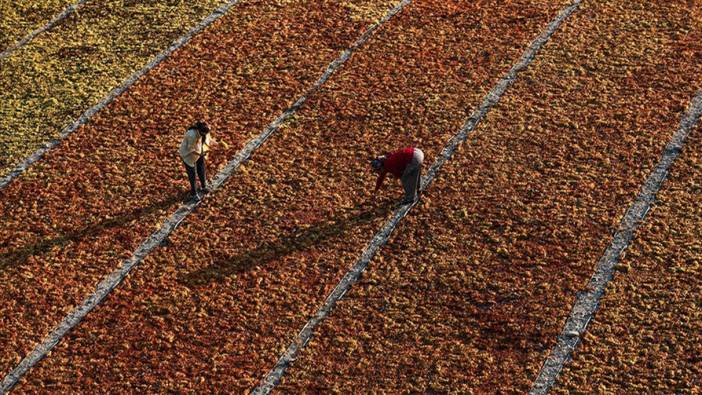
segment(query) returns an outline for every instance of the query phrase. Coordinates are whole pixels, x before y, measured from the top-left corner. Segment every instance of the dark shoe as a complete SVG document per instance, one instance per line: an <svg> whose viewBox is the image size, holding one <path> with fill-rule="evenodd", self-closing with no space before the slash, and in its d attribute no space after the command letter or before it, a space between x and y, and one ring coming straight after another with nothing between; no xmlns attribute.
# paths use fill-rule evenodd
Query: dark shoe
<svg viewBox="0 0 702 395"><path fill-rule="evenodd" d="M401 202L400 205L407 205L412 204L416 202L417 202L418 198L416 197L413 199L406 199Z"/></svg>
<svg viewBox="0 0 702 395"><path fill-rule="evenodd" d="M200 188L199 193L203 194L207 194L211 192L211 189L209 187L205 186L206 187Z"/></svg>
<svg viewBox="0 0 702 395"><path fill-rule="evenodd" d="M190 194L190 198L189 200L193 202L199 202L201 199L200 195L196 192L197 193L192 193Z"/></svg>

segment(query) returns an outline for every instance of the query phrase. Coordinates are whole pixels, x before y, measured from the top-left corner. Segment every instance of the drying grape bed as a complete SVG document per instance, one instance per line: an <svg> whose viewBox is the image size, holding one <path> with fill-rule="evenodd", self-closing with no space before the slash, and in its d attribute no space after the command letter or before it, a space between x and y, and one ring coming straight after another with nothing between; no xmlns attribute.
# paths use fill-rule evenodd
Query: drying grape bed
<svg viewBox="0 0 702 395"><path fill-rule="evenodd" d="M109 0L105 1L89 1L53 28L41 34L6 58L0 60L0 153L0 177L5 175L48 140L58 137L63 129L73 123L77 118L164 50L178 37L184 34L221 4L224 0L170 1L141 1Z"/></svg>
<svg viewBox="0 0 702 395"><path fill-rule="evenodd" d="M542 53L476 130L474 138L445 166L428 193L430 201L414 210L397 231L387 248L372 262L364 280L351 289L290 369L279 388L288 394L306 389L342 391L350 386L361 392L527 392L561 329L576 294L586 283L620 218L676 128L686 105L702 82L699 44L689 45L679 31L700 27L689 24L687 3L683 1L653 7L647 2L586 2L548 43ZM586 377L602 365L593 364L579 374ZM679 55L681 47L689 49L685 56Z"/></svg>
<svg viewBox="0 0 702 395"><path fill-rule="evenodd" d="M678 161L673 167L668 180L658 196L658 200L625 257L616 269L615 277L602 301L600 308L572 362L562 373L562 383L555 388L555 393L635 392L640 393L695 393L702 390L702 279L702 173L702 128L698 127L692 134Z"/></svg>
<svg viewBox="0 0 702 395"><path fill-rule="evenodd" d="M157 250L74 332L44 362L26 376L25 387L29 392L51 382L50 390L94 392L101 388L124 389L137 384L141 390L176 389L205 392L219 388L232 393L255 386L344 272L351 265L398 198L398 185L389 182L378 201L370 199L374 176L368 172L366 158L394 144L421 143L429 157L434 156L485 94L562 5L520 1L501 6L496 2L484 7L459 1L436 0L412 3L384 27L283 128L252 156L252 160L170 237L170 245Z"/></svg>
<svg viewBox="0 0 702 395"><path fill-rule="evenodd" d="M0 3L0 52L2 52L16 44L16 43L35 30L45 25L57 15L61 13L67 6L75 3L70 0L26 0L22 1L17 1Z"/></svg>
<svg viewBox="0 0 702 395"><path fill-rule="evenodd" d="M702 14L692 1L584 0L446 165L418 204L289 368L279 391L440 392L526 392L553 346L576 295L586 283L619 222L702 83ZM379 196L372 198L373 178L366 159L386 150L416 144L425 151L427 166L529 44L569 1L415 0L374 34L324 86L218 190L214 193L48 356L23 378L16 392L213 392L243 392L257 384L360 254L400 199L400 187L390 179ZM397 2L387 0L319 1L244 1L162 63L0 192L0 371L6 373L181 204L187 184L176 151L185 127L197 117L209 121L218 141L209 160L210 176L306 90L334 58ZM699 389L699 249L699 127L621 266L572 364L565 369L555 391L599 392L636 389L670 392ZM3 171L47 139L218 4L213 0L196 2L108 2L103 10L93 4L1 62L5 94L14 101L2 110ZM59 50L83 61L80 70L69 69ZM111 58L116 70L106 73L97 59ZM147 41L134 40L143 24Z"/></svg>
<svg viewBox="0 0 702 395"><path fill-rule="evenodd" d="M314 82L340 49L348 46L371 23L332 1L283 4L252 0L234 10L167 60L93 119L90 124L71 135L22 176L0 191L0 275L3 324L0 328L0 371L7 372L69 311L92 291L99 280L118 266L180 203L187 184L176 150L187 124L200 117L209 121L217 132L218 148L209 161L212 172L239 149L246 140L257 134ZM365 0L353 2L360 6L374 4ZM375 2L385 10L387 2ZM286 28L271 29L275 24Z"/></svg>

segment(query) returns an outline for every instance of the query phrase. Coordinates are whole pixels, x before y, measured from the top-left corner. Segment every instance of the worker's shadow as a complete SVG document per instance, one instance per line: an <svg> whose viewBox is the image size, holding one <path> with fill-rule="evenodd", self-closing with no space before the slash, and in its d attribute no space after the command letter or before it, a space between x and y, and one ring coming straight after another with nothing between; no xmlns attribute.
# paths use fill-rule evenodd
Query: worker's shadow
<svg viewBox="0 0 702 395"><path fill-rule="evenodd" d="M282 237L274 242L263 243L250 250L235 256L221 257L212 264L199 270L179 276L179 282L186 286L194 287L223 279L234 274L247 271L253 267L262 265L281 258L296 251L304 250L314 245L320 244L331 238L342 234L356 226L369 223L381 216L386 216L394 207L390 200L371 205L360 204L342 211L322 224L299 231L291 231L291 235Z"/></svg>
<svg viewBox="0 0 702 395"><path fill-rule="evenodd" d="M105 230L116 227L122 226L134 220L140 220L143 216L151 214L168 207L183 200L184 195L175 194L165 199L156 202L148 206L127 210L112 218L87 225L81 229L66 233L56 237L41 239L37 242L14 249L0 254L0 271L3 271L10 267L17 268L23 265L30 256L40 256L48 252L55 247L62 247L71 242L77 242L90 237L94 237L100 234Z"/></svg>

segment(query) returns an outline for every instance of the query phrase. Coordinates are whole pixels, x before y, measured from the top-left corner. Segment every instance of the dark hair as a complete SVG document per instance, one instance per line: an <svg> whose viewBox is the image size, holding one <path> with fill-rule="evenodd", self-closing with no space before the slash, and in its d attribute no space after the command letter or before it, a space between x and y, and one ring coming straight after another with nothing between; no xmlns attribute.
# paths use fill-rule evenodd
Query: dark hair
<svg viewBox="0 0 702 395"><path fill-rule="evenodd" d="M380 157L374 158L370 163L371 167L375 170L380 170L383 166L384 162L383 164L385 158L382 156Z"/></svg>
<svg viewBox="0 0 702 395"><path fill-rule="evenodd" d="M198 130L200 133L205 134L209 133L210 130L208 125L203 121L198 121L191 127L194 129Z"/></svg>

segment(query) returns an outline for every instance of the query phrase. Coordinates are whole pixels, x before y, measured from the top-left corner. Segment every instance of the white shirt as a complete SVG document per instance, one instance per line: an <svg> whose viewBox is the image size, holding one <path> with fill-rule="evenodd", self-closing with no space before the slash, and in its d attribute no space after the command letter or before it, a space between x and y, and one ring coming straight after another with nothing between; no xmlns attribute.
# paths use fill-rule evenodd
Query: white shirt
<svg viewBox="0 0 702 395"><path fill-rule="evenodd" d="M188 166L195 167L198 159L202 156L206 157L209 150L209 147L213 142L209 132L206 136L204 144L202 142L202 137L197 129L188 129L183 138L179 151L181 157Z"/></svg>

